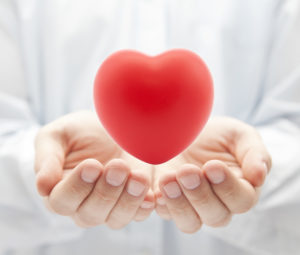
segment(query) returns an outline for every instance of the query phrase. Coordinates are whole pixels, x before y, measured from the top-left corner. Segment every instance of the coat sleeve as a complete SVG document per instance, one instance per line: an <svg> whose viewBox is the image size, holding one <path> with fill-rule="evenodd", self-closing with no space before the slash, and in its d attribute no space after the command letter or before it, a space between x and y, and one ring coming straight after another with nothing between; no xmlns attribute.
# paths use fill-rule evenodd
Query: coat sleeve
<svg viewBox="0 0 300 255"><path fill-rule="evenodd" d="M16 14L14 7L14 1L5 1L0 2L0 227L0 252L9 248L28 246L27 247L69 239L80 234L80 230L74 226L72 222L66 217L59 217L47 211L44 207L42 201L36 190L33 162L34 162L34 140L40 126L39 121L32 112L26 88L25 75L24 76L17 31L18 29Z"/></svg>
<svg viewBox="0 0 300 255"><path fill-rule="evenodd" d="M272 156L273 166L262 189L261 197L256 207L246 214L234 216L232 223L226 228L216 230L207 229L214 235L236 246L242 247L254 254L299 254L300 226L299 219L300 209L300 93L300 1L290 1L283 1L276 14L274 25L274 30L270 39L270 49L266 74L263 86L262 96L253 113L249 122L255 126L260 133L268 150Z"/></svg>

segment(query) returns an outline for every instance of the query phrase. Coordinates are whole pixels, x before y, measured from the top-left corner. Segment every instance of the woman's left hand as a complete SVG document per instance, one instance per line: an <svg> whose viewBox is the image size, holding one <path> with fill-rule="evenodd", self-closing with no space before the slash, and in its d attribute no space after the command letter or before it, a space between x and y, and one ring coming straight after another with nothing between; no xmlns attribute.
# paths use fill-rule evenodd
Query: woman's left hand
<svg viewBox="0 0 300 255"><path fill-rule="evenodd" d="M228 224L233 214L244 213L251 209L256 203L258 199L260 187L263 185L265 178L271 167L271 158L266 149L257 131L252 127L242 122L235 119L223 117L219 117L210 120L194 144L180 155L167 163L155 167L154 190L157 201L156 211L162 218L169 219L173 219L180 230L187 233L192 233L200 229L203 224L214 227L224 226Z"/></svg>

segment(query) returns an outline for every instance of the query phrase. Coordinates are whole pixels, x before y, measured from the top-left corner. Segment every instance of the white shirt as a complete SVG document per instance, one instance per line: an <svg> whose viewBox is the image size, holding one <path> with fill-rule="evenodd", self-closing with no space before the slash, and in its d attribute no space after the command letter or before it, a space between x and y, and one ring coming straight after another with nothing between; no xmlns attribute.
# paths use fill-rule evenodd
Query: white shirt
<svg viewBox="0 0 300 255"><path fill-rule="evenodd" d="M254 255L282 254L295 255L300 253L300 196L300 43L300 0L254 0L250 1L230 0L75 0L0 0L0 254L11 255L116 254L170 254ZM215 86L215 101L213 114L232 116L256 126L273 158L273 168L263 189L261 198L257 206L248 213L235 216L227 228L217 229L205 227L196 234L190 235L180 233L172 223L161 220L155 213L143 223L132 223L121 231L110 230L104 226L84 230L77 227L69 218L55 215L47 211L36 191L33 167L34 155L33 141L39 127L66 113L83 109L93 109L92 92L93 80L97 69L103 60L114 51L127 48L139 50L148 54L157 54L171 48L185 48L195 51L205 60L213 74Z"/></svg>

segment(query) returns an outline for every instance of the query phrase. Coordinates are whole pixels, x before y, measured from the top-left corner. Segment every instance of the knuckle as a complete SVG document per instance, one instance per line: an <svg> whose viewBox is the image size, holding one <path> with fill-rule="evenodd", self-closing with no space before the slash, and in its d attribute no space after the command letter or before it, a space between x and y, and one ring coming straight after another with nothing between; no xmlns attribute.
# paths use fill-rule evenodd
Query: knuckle
<svg viewBox="0 0 300 255"><path fill-rule="evenodd" d="M253 197L248 197L241 200L241 201L238 205L233 208L232 207L232 212L237 214L244 213L250 210L256 203L256 199Z"/></svg>
<svg viewBox="0 0 300 255"><path fill-rule="evenodd" d="M230 213L229 212L225 214L224 214L221 216L207 220L205 223L207 225L211 227L215 227L214 228L218 227L222 227L226 226L230 222L232 217Z"/></svg>
<svg viewBox="0 0 300 255"><path fill-rule="evenodd" d="M103 201L108 204L114 204L117 200L117 198L108 192L103 191L105 190L99 189L96 188L94 191L95 195L99 200Z"/></svg>
<svg viewBox="0 0 300 255"><path fill-rule="evenodd" d="M108 227L114 230L118 230L121 229L127 225L129 223L122 222L115 219L113 220L108 220L106 224L107 224Z"/></svg>
<svg viewBox="0 0 300 255"><path fill-rule="evenodd" d="M76 217L72 217L73 220L76 226L77 226L84 229L89 228L89 226L85 224Z"/></svg>
<svg viewBox="0 0 300 255"><path fill-rule="evenodd" d="M84 181L78 180L74 180L68 179L70 180L66 180L67 184L68 194L69 192L70 196L75 198L78 197L83 197L87 196L85 194L89 193L89 192L91 188L91 184L83 182Z"/></svg>
<svg viewBox="0 0 300 255"><path fill-rule="evenodd" d="M186 212L186 205L183 203L178 203L174 206L172 206L172 208L168 209L173 213L171 214L177 215L181 215Z"/></svg>
<svg viewBox="0 0 300 255"><path fill-rule="evenodd" d="M189 202L190 200L191 204L202 204L206 205L210 203L211 198L209 193L204 191L204 192L199 193L196 195L190 196L189 198Z"/></svg>
<svg viewBox="0 0 300 255"><path fill-rule="evenodd" d="M104 220L99 216L100 217L96 217L92 215L83 211L82 211L78 213L77 213L76 217L79 223L86 227L92 227L104 224Z"/></svg>
<svg viewBox="0 0 300 255"><path fill-rule="evenodd" d="M82 220L85 225L89 227L92 227L102 225L104 222L100 219L89 217L87 217Z"/></svg>
<svg viewBox="0 0 300 255"><path fill-rule="evenodd" d="M170 220L171 218L170 213L166 210L163 209L159 207L158 206L155 210L158 215L163 219L166 220Z"/></svg>
<svg viewBox="0 0 300 255"><path fill-rule="evenodd" d="M134 220L137 222L140 222L145 220L148 216L149 215L139 215L135 216Z"/></svg>
<svg viewBox="0 0 300 255"><path fill-rule="evenodd" d="M179 227L179 229L183 232L187 234L193 234L200 230L202 226L202 223L201 225L200 221L196 223L195 223L190 226L186 227Z"/></svg>
<svg viewBox="0 0 300 255"><path fill-rule="evenodd" d="M163 219L168 221L172 219L171 215L169 214L165 214L167 213L163 214L159 214L159 216Z"/></svg>
<svg viewBox="0 0 300 255"><path fill-rule="evenodd" d="M151 212L152 211L148 211L138 210L135 216L134 220L137 221L142 221L146 219L150 216Z"/></svg>
<svg viewBox="0 0 300 255"><path fill-rule="evenodd" d="M146 217L143 215L136 215L134 219L134 221L139 222L143 221L143 219L144 221Z"/></svg>
<svg viewBox="0 0 300 255"><path fill-rule="evenodd" d="M236 190L235 186L233 184L232 186L224 188L222 191L222 196L225 200L229 200L235 197L237 193Z"/></svg>
<svg viewBox="0 0 300 255"><path fill-rule="evenodd" d="M90 227L79 222L74 221L75 225L80 228L85 229L89 228Z"/></svg>
<svg viewBox="0 0 300 255"><path fill-rule="evenodd" d="M136 211L138 207L138 204L134 201L126 201L128 202L124 202L119 205L124 209L121 209L125 211L123 212L129 212Z"/></svg>
<svg viewBox="0 0 300 255"><path fill-rule="evenodd" d="M64 216L69 216L73 214L74 212L74 208L60 199L59 198L50 196L49 199L49 204L52 210L57 214Z"/></svg>

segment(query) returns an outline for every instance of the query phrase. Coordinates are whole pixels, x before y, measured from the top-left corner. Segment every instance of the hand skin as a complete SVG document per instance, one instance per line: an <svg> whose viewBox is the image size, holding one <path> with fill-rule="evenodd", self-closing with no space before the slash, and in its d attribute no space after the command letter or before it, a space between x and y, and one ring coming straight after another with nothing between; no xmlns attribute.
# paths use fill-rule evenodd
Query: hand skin
<svg viewBox="0 0 300 255"><path fill-rule="evenodd" d="M184 152L172 160L155 168L154 189L157 203L156 208L157 213L164 219L170 219L174 220L178 228L185 233L193 233L199 230L203 224L214 227L219 227L227 225L230 222L232 215L246 212L252 208L256 203L259 197L259 191L264 182L265 178L271 167L271 158L266 149L257 131L252 127L242 122L235 119L223 117L218 117L210 120L196 141Z"/></svg>
<svg viewBox="0 0 300 255"><path fill-rule="evenodd" d="M132 220L141 221L147 218L151 213L156 205L156 211L162 218L174 220L180 230L187 233L193 233L199 230L203 224L214 227L219 227L228 224L233 214L246 212L254 206L259 196L259 187L263 184L267 173L271 167L271 159L255 129L244 123L234 119L222 117L211 119L196 141L184 152L169 162L153 167L135 159L122 151L106 134L100 124L96 115L91 112L80 112L67 115L47 125L41 129L36 138L36 159L35 166L38 192L45 198L45 204L50 210L62 215L69 215L80 227L90 227L105 224L114 229L122 228ZM132 190L128 187L135 188L136 193L140 186L136 181L144 185L144 190L138 196L134 196ZM114 179L108 182L108 176L121 176L125 177L123 181ZM120 170L117 174L108 175L113 170ZM87 176L84 171L90 172Z"/></svg>
<svg viewBox="0 0 300 255"><path fill-rule="evenodd" d="M138 161L121 150L106 134L101 126L95 113L84 111L67 115L43 127L37 135L35 143L36 153L35 165L37 189L44 200L48 209L60 215L70 216L79 227L90 227L105 224L111 228L118 229L123 227L133 220L142 221L150 215L155 206L154 195L150 187L152 175L151 166Z"/></svg>

